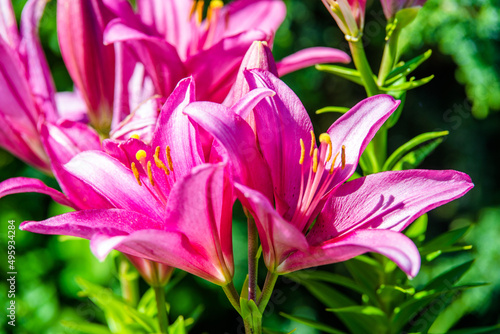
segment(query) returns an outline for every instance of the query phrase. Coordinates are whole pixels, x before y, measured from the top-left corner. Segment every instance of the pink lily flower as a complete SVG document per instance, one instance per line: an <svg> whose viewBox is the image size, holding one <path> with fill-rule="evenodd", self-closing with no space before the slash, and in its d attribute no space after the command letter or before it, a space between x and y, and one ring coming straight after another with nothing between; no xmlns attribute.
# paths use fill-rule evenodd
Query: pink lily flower
<svg viewBox="0 0 500 334"><path fill-rule="evenodd" d="M382 7L384 12L384 14L388 20L392 19L398 11L399 11L405 8L415 7L419 7L423 6L426 2L428 0L381 0Z"/></svg>
<svg viewBox="0 0 500 334"><path fill-rule="evenodd" d="M161 263L184 270L220 285L225 285L231 281L234 269L233 264L231 231L233 196L224 162L207 164L200 139L194 127L182 112L185 106L195 99L193 79L186 79L180 82L165 104L150 144L146 144L135 136L124 142L109 140L102 143L106 152L87 150L73 157L63 168L73 186L68 183L64 194L34 181L30 183L21 178L8 180L0 184L0 197L20 190L46 193L58 202L81 210L57 216L40 222L24 222L20 228L34 233L71 235L91 240L91 249L101 260L114 248L128 255ZM77 204L71 194L77 191L84 198Z"/></svg>
<svg viewBox="0 0 500 334"><path fill-rule="evenodd" d="M377 252L390 258L411 278L419 272L420 258L417 248L410 239L401 233L414 219L426 212L461 196L473 187L468 175L455 171L410 170L398 172L387 172L371 175L347 182L354 172L360 156L381 125L399 105L391 96L379 95L363 100L340 118L325 133L320 135L318 147L308 114L297 97L283 82L267 71L254 70L245 72L250 89L267 88L277 93L261 101L254 109L258 146L269 168L274 192L274 201L250 184L247 175L255 172L251 163L243 173L234 172L235 187L239 198L255 218L262 245L265 262L269 270L282 274L305 268L343 261L367 252ZM237 139L229 136L236 128L241 127L241 117L222 105L206 102L196 102L185 108L185 113L214 136L227 149L229 156L236 156L233 140L249 144L241 149L250 149L256 145L251 134L239 132Z"/></svg>
<svg viewBox="0 0 500 334"><path fill-rule="evenodd" d="M211 1L206 19L202 18L203 2L190 0L139 0L137 15L128 2L105 0L106 4L118 18L110 22L105 31L105 43L124 42L144 66L154 85L156 94L164 97L169 95L176 83L185 76L192 75L195 81L203 84L198 86L197 99L221 102L225 99L236 78L242 60L253 41L266 41L271 43L274 33L285 17L286 8L282 0L236 0L224 6L222 1ZM294 57L285 59L280 74L283 75L291 71L320 62L347 62L351 59L341 51L325 48L311 48ZM311 63L311 57L316 61Z"/></svg>
<svg viewBox="0 0 500 334"><path fill-rule="evenodd" d="M337 23L339 27L345 35L353 39L359 38L364 26L366 4L366 0L322 0L323 3Z"/></svg>

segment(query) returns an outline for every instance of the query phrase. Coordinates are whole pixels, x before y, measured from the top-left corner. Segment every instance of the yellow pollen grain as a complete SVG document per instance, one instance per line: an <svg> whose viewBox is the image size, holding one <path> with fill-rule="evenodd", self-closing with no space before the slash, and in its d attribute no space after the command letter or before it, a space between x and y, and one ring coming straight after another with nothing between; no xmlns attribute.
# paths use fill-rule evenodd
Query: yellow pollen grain
<svg viewBox="0 0 500 334"><path fill-rule="evenodd" d="M224 5L223 1L219 0L212 0L210 3L210 7L213 8L220 8L224 6Z"/></svg>
<svg viewBox="0 0 500 334"><path fill-rule="evenodd" d="M300 161L299 159L299 164L301 164L302 165L304 161L305 157L305 146L304 142L301 137L300 139L301 153Z"/></svg>
<svg viewBox="0 0 500 334"><path fill-rule="evenodd" d="M154 182L151 168L151 161L148 161L147 166L147 171L149 180L152 186L154 186Z"/></svg>
<svg viewBox="0 0 500 334"><path fill-rule="evenodd" d="M319 137L319 141L322 143L326 143L328 146L328 155L325 162L329 161L332 155L332 144L330 136L326 133L322 133Z"/></svg>
<svg viewBox="0 0 500 334"><path fill-rule="evenodd" d="M169 146L167 144L166 150L166 154L169 167L170 170L173 171L173 164L172 159L170 154L171 150Z"/></svg>
<svg viewBox="0 0 500 334"><path fill-rule="evenodd" d="M314 133L311 129L310 133L311 135L311 144L310 151L309 155L312 157L313 155L315 143L315 138Z"/></svg>
<svg viewBox="0 0 500 334"><path fill-rule="evenodd" d="M144 150L141 150L137 151L136 155L136 159L139 161L140 161L146 158L147 156L146 152Z"/></svg>
<svg viewBox="0 0 500 334"><path fill-rule="evenodd" d="M313 158L313 172L315 173L317 172L318 164L318 149L316 148L314 149Z"/></svg>
<svg viewBox="0 0 500 334"><path fill-rule="evenodd" d="M339 155L340 152L337 152L337 153L333 159L331 167L329 173L332 174L333 174L334 168L335 168L335 164L336 160Z"/></svg>
<svg viewBox="0 0 500 334"><path fill-rule="evenodd" d="M343 145L342 144L341 160L342 164L341 167L342 171L345 167L346 160L345 155L345 146Z"/></svg>
<svg viewBox="0 0 500 334"><path fill-rule="evenodd" d="M140 187L141 185L142 187L142 182L141 184L139 173L135 164L135 162L132 162L131 164L131 168L136 179Z"/></svg>
<svg viewBox="0 0 500 334"><path fill-rule="evenodd" d="M138 139L140 140L140 136L137 134L133 134L129 137L131 138Z"/></svg>

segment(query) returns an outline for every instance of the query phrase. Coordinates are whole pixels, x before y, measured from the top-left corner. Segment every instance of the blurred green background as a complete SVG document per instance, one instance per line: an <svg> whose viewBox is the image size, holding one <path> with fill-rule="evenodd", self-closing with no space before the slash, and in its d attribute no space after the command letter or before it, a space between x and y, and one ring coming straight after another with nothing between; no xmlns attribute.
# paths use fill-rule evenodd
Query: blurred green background
<svg viewBox="0 0 500 334"><path fill-rule="evenodd" d="M476 187L461 199L432 211L429 215L428 238L451 229L472 224L474 228L464 239L475 247L468 253L441 257L418 275L423 276L435 275L444 269L472 258L476 261L464 280L491 282L488 286L469 290L457 297L450 307L439 311L441 324L458 322L456 328L467 326L492 325L500 322L500 183L497 155L500 142L500 68L500 5L494 0L430 0L407 32L407 52L402 59L409 59L429 49L434 50L431 58L416 71L417 78L435 74L435 78L429 84L408 93L405 109L399 122L389 133L389 148L390 152L418 134L431 131L447 130L451 133L420 168L435 169L454 169L469 173ZM102 313L87 299L79 297L75 277L82 277L91 282L109 287L119 294L119 284L114 260L111 256L103 263L98 262L89 251L88 241L38 235L16 230L16 245L17 289L16 293L17 321L14 333L77 333L60 325L61 320L85 319L95 322L104 322ZM276 36L273 50L277 59L306 47L327 46L348 50L348 45L320 0L287 0L288 16ZM179 314L189 315L200 303L204 310L192 333L234 333L242 328L237 316L218 287L188 275L173 289L168 292L167 301L171 303L173 320ZM349 82L311 68L288 75L283 79L299 96L310 113L318 133L327 129L338 115L332 114L314 115L315 110L330 105L351 107L365 97L363 89ZM279 316L278 311L304 316L342 327L334 317L302 287L288 280L280 280L264 320L265 326L281 330L297 329L297 333L320 333ZM7 221L14 219L17 225L25 220L41 220L66 210L45 196L36 194L22 194L5 197L0 202L1 249L7 249ZM41 36L58 90L72 90L72 84L60 56L55 29L56 1L50 1L41 24ZM374 68L378 68L385 35L385 23L379 1L368 1L364 38L369 59ZM18 176L36 177L55 187L55 181L34 170L4 151L0 151L0 180ZM245 244L245 224L241 209L237 204L235 226L236 267L246 265L245 250L238 247ZM7 286L3 278L0 287L0 306L7 307ZM2 277L7 271L6 252L1 251L0 263ZM14 4L18 18L25 1L15 0ZM7 317L0 317L0 327L9 332L12 328L6 325ZM240 287L244 278L237 272L236 286ZM326 270L342 270L340 265L327 266ZM148 287L141 285L142 292Z"/></svg>

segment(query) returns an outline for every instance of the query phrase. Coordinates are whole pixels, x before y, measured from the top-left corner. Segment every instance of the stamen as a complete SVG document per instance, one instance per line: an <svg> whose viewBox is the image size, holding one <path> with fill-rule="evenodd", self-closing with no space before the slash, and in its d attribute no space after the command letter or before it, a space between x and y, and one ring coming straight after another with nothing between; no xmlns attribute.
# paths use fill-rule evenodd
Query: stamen
<svg viewBox="0 0 500 334"><path fill-rule="evenodd" d="M198 2L197 0L196 7L197 5L196 11L197 17L196 15L197 23L199 25L202 23L203 19L203 12L204 2L203 0L199 0Z"/></svg>
<svg viewBox="0 0 500 334"><path fill-rule="evenodd" d="M302 165L304 161L305 157L305 146L303 141L301 137L300 139L301 153L300 161L299 159L299 164L301 164Z"/></svg>
<svg viewBox="0 0 500 334"><path fill-rule="evenodd" d="M133 134L129 137L131 138L138 139L140 140L140 136L137 134Z"/></svg>
<svg viewBox="0 0 500 334"><path fill-rule="evenodd" d="M154 187L154 183L151 167L151 161L148 161L147 164L147 172L149 180L152 186Z"/></svg>
<svg viewBox="0 0 500 334"><path fill-rule="evenodd" d="M342 144L341 160L342 164L341 167L342 171L345 167L346 160L345 155L345 146L343 145Z"/></svg>
<svg viewBox="0 0 500 334"><path fill-rule="evenodd" d="M332 155L332 144L330 136L326 133L322 133L319 137L319 141L322 143L326 143L328 146L329 152L328 150L328 155L325 161L325 163L329 161Z"/></svg>
<svg viewBox="0 0 500 334"><path fill-rule="evenodd" d="M317 172L318 164L318 148L316 148L314 149L313 158L313 172L315 173Z"/></svg>
<svg viewBox="0 0 500 334"><path fill-rule="evenodd" d="M170 150L171 151L169 146L167 144L166 150L166 154L169 167L169 168L172 172L174 170L173 168L173 164L172 159L170 154Z"/></svg>
<svg viewBox="0 0 500 334"><path fill-rule="evenodd" d="M170 174L170 172L163 162L159 157L160 148L158 145L155 150L155 153L153 157L155 162L156 166L161 169L168 175Z"/></svg>
<svg viewBox="0 0 500 334"><path fill-rule="evenodd" d="M332 162L332 163L329 173L332 174L333 174L335 168L335 164L336 160L340 153L341 152L337 152L337 153L334 158Z"/></svg>
<svg viewBox="0 0 500 334"><path fill-rule="evenodd" d="M222 8L224 5L223 1L217 0L212 0L210 3L210 4L207 11L207 21L211 21L213 11L219 8Z"/></svg>
<svg viewBox="0 0 500 334"><path fill-rule="evenodd" d="M311 144L310 151L309 155L312 157L313 155L315 143L315 138L314 133L311 129L310 133L311 135Z"/></svg>
<svg viewBox="0 0 500 334"><path fill-rule="evenodd" d="M141 150L137 151L136 155L136 159L142 163L142 160L146 158L147 156L146 152L144 150Z"/></svg>
<svg viewBox="0 0 500 334"><path fill-rule="evenodd" d="M140 187L141 185L142 187L142 182L141 184L139 173L135 164L135 162L132 162L131 164L131 168L136 179Z"/></svg>

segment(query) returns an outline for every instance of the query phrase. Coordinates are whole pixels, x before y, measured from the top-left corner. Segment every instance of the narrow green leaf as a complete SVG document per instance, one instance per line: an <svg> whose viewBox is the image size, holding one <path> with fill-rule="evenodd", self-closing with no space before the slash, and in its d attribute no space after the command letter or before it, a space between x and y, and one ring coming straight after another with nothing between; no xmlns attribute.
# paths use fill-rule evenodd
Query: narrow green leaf
<svg viewBox="0 0 500 334"><path fill-rule="evenodd" d="M85 322L69 321L62 320L61 323L63 326L71 330L74 330L82 333L89 334L111 334L111 333L107 327L102 325Z"/></svg>
<svg viewBox="0 0 500 334"><path fill-rule="evenodd" d="M425 61L431 56L433 50L429 50L422 54L402 64L394 69L389 73L384 81L387 86L402 78L405 77L411 73L416 69Z"/></svg>
<svg viewBox="0 0 500 334"><path fill-rule="evenodd" d="M405 234L410 238L418 242L420 242L424 241L425 237L425 233L427 230L428 218L428 214L424 214L418 218L406 229Z"/></svg>
<svg viewBox="0 0 500 334"><path fill-rule="evenodd" d="M346 107L336 106L329 106L320 109L315 112L317 114L327 113L331 112L335 112L343 114L350 110L350 109Z"/></svg>
<svg viewBox="0 0 500 334"><path fill-rule="evenodd" d="M470 225L465 227L449 231L445 233L440 235L432 240L423 245L419 250L422 255L426 255L433 252L439 251L445 248L447 248L453 245L469 231Z"/></svg>
<svg viewBox="0 0 500 334"><path fill-rule="evenodd" d="M407 81L401 84L394 85L386 87L380 87L380 90L387 92L404 91L408 91L408 90L416 88L428 83L429 82L434 78L434 75L429 76L415 81L413 77L411 78Z"/></svg>
<svg viewBox="0 0 500 334"><path fill-rule="evenodd" d="M443 131L439 132L430 132L421 134L415 137L395 150L391 155L386 161L382 169L384 171L395 170L396 165L399 163L401 164L401 160L407 155L413 151L421 149L425 146L425 149L421 150L421 155L424 155L425 153L429 154L428 150L432 151L438 144L442 142L442 138L448 135L450 133L447 131Z"/></svg>
<svg viewBox="0 0 500 334"><path fill-rule="evenodd" d="M248 280L249 276L247 275L243 284L242 289L240 295L240 297L244 299L248 299ZM256 300L259 300L261 293L260 287L257 284Z"/></svg>
<svg viewBox="0 0 500 334"><path fill-rule="evenodd" d="M360 74L357 70L344 67L335 65L317 65L315 66L317 70L337 75L338 76L351 81L360 85L363 86L363 82Z"/></svg>
<svg viewBox="0 0 500 334"><path fill-rule="evenodd" d="M327 307L332 308L343 307L358 304L348 297L327 285L316 281L308 281L301 283L307 290Z"/></svg>
<svg viewBox="0 0 500 334"><path fill-rule="evenodd" d="M447 271L439 275L433 279L425 286L425 290L429 290L442 291L447 289L451 289L456 282L468 271L474 262L474 260L471 260L464 263L454 267Z"/></svg>
<svg viewBox="0 0 500 334"><path fill-rule="evenodd" d="M448 334L478 334L492 332L492 331L500 329L500 324L498 324L494 326L484 327L479 327L462 329L449 331Z"/></svg>
<svg viewBox="0 0 500 334"><path fill-rule="evenodd" d="M169 326L168 331L169 334L187 334L186 325L183 316L179 316L174 323Z"/></svg>
<svg viewBox="0 0 500 334"><path fill-rule="evenodd" d="M297 282L302 284L303 281L311 281L311 280L331 283L334 284L346 287L360 293L365 293L365 291L353 280L349 278L342 275L335 274L324 271L313 270L307 271L299 271L285 276Z"/></svg>
<svg viewBox="0 0 500 334"><path fill-rule="evenodd" d="M383 334L387 333L390 326L389 320L384 312L379 308L371 306L351 306L351 307L328 309L326 310L336 314L341 320L353 333L360 334Z"/></svg>
<svg viewBox="0 0 500 334"><path fill-rule="evenodd" d="M287 313L280 312L279 314L284 317L293 321L295 321L306 325L312 328L319 330L324 333L339 334L345 334L344 332L340 331L329 326L313 320L298 316L294 316L286 314Z"/></svg>
<svg viewBox="0 0 500 334"><path fill-rule="evenodd" d="M375 293L376 289L381 284L381 278L384 274L384 270L378 262L366 256L362 255L345 262L344 263L351 275L354 279L360 286L373 303L378 304L378 299Z"/></svg>

